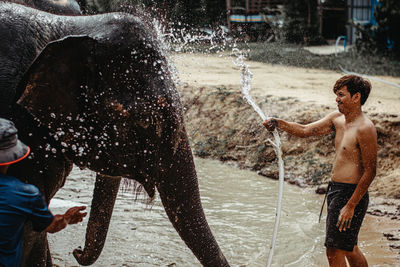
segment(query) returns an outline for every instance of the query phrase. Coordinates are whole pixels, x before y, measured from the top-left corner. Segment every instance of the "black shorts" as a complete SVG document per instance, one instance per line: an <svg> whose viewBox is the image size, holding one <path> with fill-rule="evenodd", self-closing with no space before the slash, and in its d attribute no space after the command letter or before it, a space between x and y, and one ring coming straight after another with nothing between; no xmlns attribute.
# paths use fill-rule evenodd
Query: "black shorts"
<svg viewBox="0 0 400 267"><path fill-rule="evenodd" d="M351 221L351 226L344 231L340 232L338 227L336 226L339 216L341 210L346 204L351 197L357 185L355 184L340 183L334 182L329 182L329 189L327 193L327 199L328 209L326 221L326 233L325 246L328 248L334 248L349 251L353 251L354 246L357 245L359 231L367 210L369 201L369 196L367 191L354 210L354 215Z"/></svg>

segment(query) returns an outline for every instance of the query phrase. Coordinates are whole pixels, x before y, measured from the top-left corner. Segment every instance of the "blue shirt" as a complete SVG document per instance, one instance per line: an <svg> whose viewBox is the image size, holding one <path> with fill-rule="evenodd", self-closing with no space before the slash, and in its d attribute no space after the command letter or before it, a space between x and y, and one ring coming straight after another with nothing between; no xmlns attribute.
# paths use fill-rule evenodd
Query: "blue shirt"
<svg viewBox="0 0 400 267"><path fill-rule="evenodd" d="M22 243L22 234L24 225L26 221L31 221L34 230L39 232L44 230L50 225L54 218L44 200L38 188L33 185L24 183L14 177L0 174L0 266L13 266L20 267L21 263Z"/></svg>

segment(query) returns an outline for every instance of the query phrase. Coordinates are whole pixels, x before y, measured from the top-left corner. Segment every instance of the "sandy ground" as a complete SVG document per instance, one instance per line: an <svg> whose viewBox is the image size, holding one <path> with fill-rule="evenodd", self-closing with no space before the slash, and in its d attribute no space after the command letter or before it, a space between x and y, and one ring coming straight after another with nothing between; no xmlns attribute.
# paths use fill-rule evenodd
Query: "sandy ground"
<svg viewBox="0 0 400 267"><path fill-rule="evenodd" d="M282 97L297 97L300 101L309 102L335 107L335 96L332 90L335 81L345 74L326 70L298 68L295 67L271 65L263 63L247 61L253 74L251 95L260 97L271 95ZM173 60L179 72L179 76L182 83L187 83L194 86L220 86L235 87L240 88L240 77L238 69L233 62L233 58L228 55L181 54L173 55ZM370 112L384 113L400 115L400 89L396 87L377 81L371 80L372 90L369 98L367 102L364 106L364 110ZM400 85L400 78L392 77L383 77L377 77Z"/></svg>
<svg viewBox="0 0 400 267"><path fill-rule="evenodd" d="M314 54L321 55L327 55L340 53L346 51L351 48L349 46L345 47L344 48L343 44L339 44L338 46L334 45L330 45L314 46L304 47L305 50L309 51Z"/></svg>

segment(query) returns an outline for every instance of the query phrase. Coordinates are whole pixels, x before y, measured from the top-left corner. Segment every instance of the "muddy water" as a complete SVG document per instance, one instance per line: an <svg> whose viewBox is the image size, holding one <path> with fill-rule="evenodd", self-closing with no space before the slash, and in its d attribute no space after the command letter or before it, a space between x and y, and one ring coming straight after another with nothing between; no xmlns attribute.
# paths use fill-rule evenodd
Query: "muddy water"
<svg viewBox="0 0 400 267"><path fill-rule="evenodd" d="M196 159L196 163L203 205L209 223L225 255L232 266L265 266L274 222L278 182L264 178L248 171L239 170L212 160ZM138 196L132 192L132 187L123 186L118 195L108 236L102 255L93 266L201 266L172 227L164 211L159 198L156 198L152 205L147 205L144 193ZM327 266L323 245L324 237L324 223L318 223L319 210L322 198L309 191L305 191L294 186L285 185L282 217L272 266ZM82 204L89 206L95 177L94 173L74 169L64 188L59 191L50 206L54 213L61 213L73 205ZM54 262L58 266L78 266L71 252L79 245L83 246L87 218L82 224L70 226L62 232L49 236L49 240ZM395 266L395 258L391 253L380 232L373 227L375 219L367 218L366 227L368 233L361 237L360 247L365 250L371 266Z"/></svg>

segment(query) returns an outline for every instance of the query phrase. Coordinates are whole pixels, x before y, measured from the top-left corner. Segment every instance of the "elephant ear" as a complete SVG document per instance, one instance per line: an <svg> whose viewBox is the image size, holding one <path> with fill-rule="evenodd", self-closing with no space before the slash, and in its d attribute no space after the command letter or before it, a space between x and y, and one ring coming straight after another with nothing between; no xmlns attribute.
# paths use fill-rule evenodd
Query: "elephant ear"
<svg viewBox="0 0 400 267"><path fill-rule="evenodd" d="M18 99L18 103L28 109L37 120L51 128L52 124L59 125L68 117L76 118L85 106L84 96L90 88L94 88L97 77L94 61L95 57L94 52L97 41L87 36L71 36L50 43L46 46L27 71L19 84L17 94L22 96Z"/></svg>

